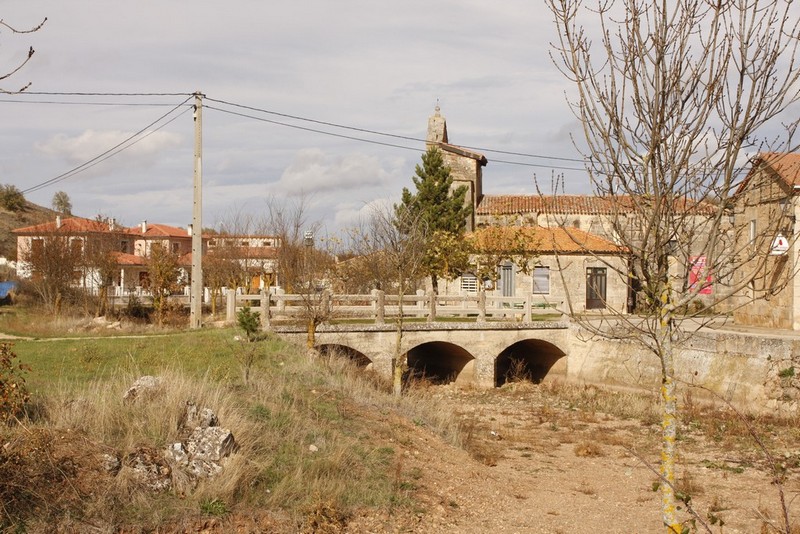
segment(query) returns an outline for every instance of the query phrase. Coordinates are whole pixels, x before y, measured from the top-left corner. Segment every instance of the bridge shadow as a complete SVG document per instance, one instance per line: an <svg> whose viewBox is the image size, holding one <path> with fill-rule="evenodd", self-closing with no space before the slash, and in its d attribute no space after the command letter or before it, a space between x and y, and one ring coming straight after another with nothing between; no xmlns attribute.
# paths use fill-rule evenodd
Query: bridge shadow
<svg viewBox="0 0 800 534"><path fill-rule="evenodd" d="M416 379L423 379L435 384L445 384L456 382L472 383L474 376L473 368L474 358L468 351L457 345L447 342L435 341L421 344L409 351L407 355L407 363L408 369L404 377L404 382Z"/></svg>
<svg viewBox="0 0 800 534"><path fill-rule="evenodd" d="M555 345L546 341L532 339L517 342L503 350L495 361L495 386L499 387L508 382L519 380L526 380L536 383L541 383L555 363L567 354Z"/></svg>
<svg viewBox="0 0 800 534"><path fill-rule="evenodd" d="M332 357L345 358L349 360L359 368L367 368L372 362L368 357L359 351L348 346L336 344L323 344L316 347L321 356Z"/></svg>

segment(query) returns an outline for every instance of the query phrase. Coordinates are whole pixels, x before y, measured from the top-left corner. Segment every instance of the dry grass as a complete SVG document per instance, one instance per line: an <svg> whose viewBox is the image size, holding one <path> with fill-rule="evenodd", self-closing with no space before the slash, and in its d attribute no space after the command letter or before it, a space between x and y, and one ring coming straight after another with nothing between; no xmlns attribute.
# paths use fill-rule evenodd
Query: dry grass
<svg viewBox="0 0 800 534"><path fill-rule="evenodd" d="M574 450L574 454L579 457L598 457L606 455L600 445L593 441L581 441L575 445Z"/></svg>
<svg viewBox="0 0 800 534"><path fill-rule="evenodd" d="M113 529L134 524L153 530L182 517L243 507L286 513L298 530L335 531L356 508L408 506L414 481L398 461L410 427L425 427L457 445L462 439L454 417L425 392L411 392L398 400L389 394L389 385L377 376L359 370L342 358L319 358L300 349L284 346L281 351L269 353L253 370L249 386L233 378L191 374L174 367L160 369L162 385L155 393L125 404L121 397L138 375L130 371L118 371L109 378L82 384L62 384L38 399L35 419L15 428L4 430L0 442L25 441L27 434L70 435L62 444L73 451L46 450L46 458L77 456L82 448L98 456L102 451L121 456L141 446L159 450L180 439L178 425L187 400L215 411L221 426L231 429L239 448L225 463L221 475L193 489L184 483L175 494L155 495L122 477L106 480L103 495L82 496L62 509L45 509L48 499L32 500L15 510L0 510L0 530L14 526L36 533L40 522L94 521ZM56 471L40 471L26 462L29 478L0 481L0 490L17 491L26 484L32 484L31 492L41 491L36 486L46 479L55 493L75 485L80 472L86 472L82 464L63 476ZM25 458L7 458L0 450L0 471ZM19 450L45 450L30 442Z"/></svg>

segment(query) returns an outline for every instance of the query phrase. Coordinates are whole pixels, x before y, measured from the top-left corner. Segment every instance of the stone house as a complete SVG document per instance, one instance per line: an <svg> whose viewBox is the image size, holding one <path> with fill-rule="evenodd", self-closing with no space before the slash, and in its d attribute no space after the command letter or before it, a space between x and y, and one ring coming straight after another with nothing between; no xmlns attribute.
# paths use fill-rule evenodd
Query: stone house
<svg viewBox="0 0 800 534"><path fill-rule="evenodd" d="M477 249L486 251L487 255L500 257L505 243L520 243L524 248L521 254L515 254L517 264L510 260L501 261L495 276L481 281L474 273L466 273L453 281L443 281L445 293L477 293L481 282L491 295L505 297L524 296L529 299L534 307L550 307L567 312L581 313L601 312L606 309L624 313L627 309L628 294L627 273L627 250L608 240L576 228L532 226L499 226L476 229L468 238L474 240Z"/></svg>
<svg viewBox="0 0 800 534"><path fill-rule="evenodd" d="M535 227L573 229L584 232L590 237L618 244L622 242L619 231L635 242L641 235L641 225L631 197L621 196L610 197L591 195L484 195L482 168L489 163L484 156L449 143L446 121L437 106L434 115L429 118L427 144L438 146L443 152L456 184L466 184L472 194L472 211L467 224L468 231L497 227ZM705 264L706 259L701 252L695 252L696 244L704 242L696 235L688 235L694 232L702 232L718 209L708 204L676 199L675 209L691 231L681 232L677 238L685 241L679 249L683 254L671 257L671 271L675 281L675 287L689 286L693 277L697 278L698 266ZM697 302L707 306L714 301L715 292L723 289L727 281L713 279L696 297ZM631 290L626 306L616 309L621 311L635 307L636 292ZM510 285L506 283L493 290L495 294L508 293ZM525 284L522 280L514 286L521 291ZM593 251L585 250L587 257L593 257Z"/></svg>
<svg viewBox="0 0 800 534"><path fill-rule="evenodd" d="M800 214L800 153L763 153L756 156L746 177L740 185L735 196L735 227L737 231L737 252L743 257L750 257L739 271L740 276L750 278L756 268L755 278L738 292L734 320L736 324L795 330L800 330L800 280L798 276L797 219Z"/></svg>

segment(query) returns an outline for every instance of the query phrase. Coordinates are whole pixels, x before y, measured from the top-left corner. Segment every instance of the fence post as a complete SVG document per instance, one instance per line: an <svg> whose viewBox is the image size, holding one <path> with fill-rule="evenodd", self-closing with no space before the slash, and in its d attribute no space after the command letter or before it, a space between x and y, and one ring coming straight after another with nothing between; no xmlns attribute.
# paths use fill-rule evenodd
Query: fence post
<svg viewBox="0 0 800 534"><path fill-rule="evenodd" d="M485 290L481 289L478 294L478 315L477 322L486 322L486 295Z"/></svg>
<svg viewBox="0 0 800 534"><path fill-rule="evenodd" d="M525 298L524 309L524 322L532 322L532 294L527 294Z"/></svg>
<svg viewBox="0 0 800 534"><path fill-rule="evenodd" d="M262 330L266 331L270 330L271 326L270 319L270 296L268 291L266 288L262 288L261 291L260 311L261 321L261 326Z"/></svg>
<svg viewBox="0 0 800 534"><path fill-rule="evenodd" d="M284 299L276 299L277 301L277 308L279 312L285 312L286 302ZM285 295L285 290L283 289L279 289L277 290L276 291L276 296L281 296Z"/></svg>
<svg viewBox="0 0 800 534"><path fill-rule="evenodd" d="M323 317L326 317L329 321L332 314L332 293L328 289L324 289L322 296L322 311Z"/></svg>
<svg viewBox="0 0 800 534"><path fill-rule="evenodd" d="M236 293L235 289L228 289L226 297L227 297L226 306L226 322L231 323L235 323L236 319Z"/></svg>
<svg viewBox="0 0 800 534"><path fill-rule="evenodd" d="M436 317L436 294L434 290L431 290L428 294L429 302L428 300L429 307L427 319L427 322L431 322L435 321Z"/></svg>
<svg viewBox="0 0 800 534"><path fill-rule="evenodd" d="M373 294L376 298L375 305L375 323L381 325L385 324L385 292L382 290L373 290Z"/></svg>

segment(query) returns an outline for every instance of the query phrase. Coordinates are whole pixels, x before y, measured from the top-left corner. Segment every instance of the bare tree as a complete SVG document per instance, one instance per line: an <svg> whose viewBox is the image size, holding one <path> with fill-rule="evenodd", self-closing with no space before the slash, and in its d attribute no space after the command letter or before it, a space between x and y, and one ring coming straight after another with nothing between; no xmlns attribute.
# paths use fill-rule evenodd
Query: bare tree
<svg viewBox="0 0 800 534"><path fill-rule="evenodd" d="M404 296L415 287L418 280L427 273L425 265L428 249L428 227L423 218L406 210L397 210L386 207L373 209L366 223L351 235L352 246L359 256L367 258L366 265L372 270L372 277L380 287L397 293L398 303L393 370L393 391L396 396L402 395L402 378L407 366L407 354L403 349L404 315Z"/></svg>
<svg viewBox="0 0 800 534"><path fill-rule="evenodd" d="M669 532L683 531L677 516L674 486L677 416L674 358L676 348L704 323L690 305L702 295L710 307L726 300L752 284L761 286L770 261L767 249L787 220L779 210L757 236L741 236L742 226L729 224L744 150L790 150L797 121L786 109L798 100L798 76L796 57L800 27L791 1L734 0L714 3L703 0L611 0L585 5L584 0L546 0L556 19L559 35L553 49L556 63L578 92L570 103L585 133L584 157L595 193L609 200L611 225L615 238L630 251L630 266L616 271L638 289L638 316L623 315L624 310L608 310L618 318L613 330L598 322L587 325L599 334L637 339L660 361L663 422L661 475L662 519ZM781 120L786 121L784 135L774 134ZM706 270L697 277L697 263L702 258ZM710 288L708 274L715 279L712 295L705 295ZM761 140L773 132L769 144Z"/></svg>
<svg viewBox="0 0 800 534"><path fill-rule="evenodd" d="M309 349L315 346L315 334L317 326L330 318L329 293L330 276L335 269L335 257L329 247L331 241L325 242L318 236L321 224L307 221L307 201L304 196L294 201L279 201L275 199L268 199L268 231L278 241L277 266L278 282L290 293L295 293L301 297L304 317L307 327L308 337L307 342Z"/></svg>
<svg viewBox="0 0 800 534"><path fill-rule="evenodd" d="M123 235L119 228L115 226L114 219L99 214L95 220L108 228L107 232L95 232L85 240L85 247L82 265L84 267L87 285L98 288L97 295L98 299L96 312L96 316L104 316L108 310L108 289L119 270L119 261L118 254L120 241Z"/></svg>
<svg viewBox="0 0 800 534"><path fill-rule="evenodd" d="M12 67L9 71L4 74L0 74L0 81L4 81L12 76L22 69L30 60L35 52L33 47L29 47L27 54L18 64ZM32 28L24 29L20 29L0 19L0 27L4 27L13 34L22 34L33 33L41 29L47 20L46 16L42 21L42 22ZM30 86L30 82L15 91L9 91L0 87L0 93L8 93L21 92L25 90Z"/></svg>
<svg viewBox="0 0 800 534"><path fill-rule="evenodd" d="M153 305L156 316L157 324L162 325L166 314L168 298L178 287L178 282L180 274L178 256L161 243L152 243L146 262L148 270L146 284L153 298Z"/></svg>
<svg viewBox="0 0 800 534"><path fill-rule="evenodd" d="M30 246L22 250L20 260L26 264L30 274L31 284L47 310L54 315L59 315L61 311L63 302L71 291L72 285L83 264L82 254L78 250L70 236L60 232L55 231L31 239Z"/></svg>

